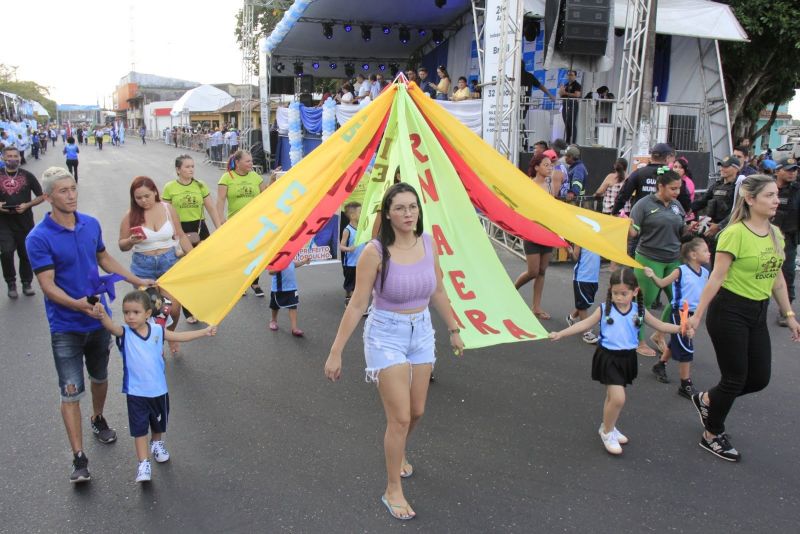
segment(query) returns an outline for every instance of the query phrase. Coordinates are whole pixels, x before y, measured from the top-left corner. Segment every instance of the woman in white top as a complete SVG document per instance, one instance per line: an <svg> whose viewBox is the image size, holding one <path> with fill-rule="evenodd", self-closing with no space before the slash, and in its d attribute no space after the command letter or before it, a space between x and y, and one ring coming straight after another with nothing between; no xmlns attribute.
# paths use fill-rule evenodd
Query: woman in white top
<svg viewBox="0 0 800 534"><path fill-rule="evenodd" d="M131 271L141 278L157 279L176 263L178 258L192 249L191 243L181 227L178 215L170 204L161 202L158 190L152 179L144 176L135 177L130 188L130 208L123 218L120 228L119 246L121 251L133 250ZM173 323L166 328L175 331L180 315L180 305L171 295L166 295L173 303L170 313ZM173 354L179 352L179 343L170 341L170 349Z"/></svg>

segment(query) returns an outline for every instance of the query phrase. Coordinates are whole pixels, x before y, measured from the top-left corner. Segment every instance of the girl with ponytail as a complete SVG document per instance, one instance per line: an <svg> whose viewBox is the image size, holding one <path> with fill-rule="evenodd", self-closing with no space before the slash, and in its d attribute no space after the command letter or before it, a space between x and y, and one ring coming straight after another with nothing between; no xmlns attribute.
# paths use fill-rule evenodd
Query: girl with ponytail
<svg viewBox="0 0 800 534"><path fill-rule="evenodd" d="M625 402L625 387L635 379L638 371L637 351L639 330L646 324L653 328L666 333L680 333L680 326L663 322L652 316L646 309L636 276L630 268L624 267L612 273L605 303L600 305L587 319L580 321L561 331L549 333L550 339L555 341L567 336L585 332L599 323L600 338L592 360L592 379L606 385L606 394L603 411L603 420L599 429L599 434L607 451L611 454L617 455L622 453L622 445L628 443L628 439L615 426ZM686 334L691 338L695 331L689 330Z"/></svg>

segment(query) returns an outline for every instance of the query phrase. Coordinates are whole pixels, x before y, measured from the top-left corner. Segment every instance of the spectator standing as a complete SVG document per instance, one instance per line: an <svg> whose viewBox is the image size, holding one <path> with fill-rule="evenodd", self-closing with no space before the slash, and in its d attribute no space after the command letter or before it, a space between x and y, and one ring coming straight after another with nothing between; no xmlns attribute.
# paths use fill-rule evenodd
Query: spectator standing
<svg viewBox="0 0 800 534"><path fill-rule="evenodd" d="M37 160L39 159L39 155L41 143L41 139L38 131L33 131L31 138L31 150L33 157Z"/></svg>
<svg viewBox="0 0 800 534"><path fill-rule="evenodd" d="M143 145L146 145L146 128L143 124L139 129L139 134L141 138Z"/></svg>
<svg viewBox="0 0 800 534"><path fill-rule="evenodd" d="M800 230L800 185L797 181L798 173L798 164L796 159L790 157L779 160L776 167L775 177L778 188L778 194L779 204L772 223L782 231L785 243L784 250L785 258L782 267L783 276L786 282L788 297L791 305L795 299L795 261L797 256L798 236L798 230ZM784 327L788 326L787 319L779 314L777 321L779 325Z"/></svg>
<svg viewBox="0 0 800 534"><path fill-rule="evenodd" d="M565 139L568 144L577 143L577 127L578 105L577 99L581 98L582 94L582 89L581 84L577 82L577 72L574 70L569 70L567 74L568 82L560 87L558 92L558 96L563 99L561 111L565 126Z"/></svg>
<svg viewBox="0 0 800 534"><path fill-rule="evenodd" d="M43 172L42 182L44 194L52 209L26 238L26 246L34 272L45 295L45 306L51 334L51 342L61 398L61 413L73 455L73 469L69 481L75 483L89 481L88 460L83 451L81 411L79 402L84 393L84 365L91 381L92 407L91 426L93 434L102 444L116 441L116 432L110 428L103 415L108 386L107 377L110 337L100 322L101 316L93 302L106 306L105 298L95 281L99 281L98 265L106 272L120 275L135 286L148 286L154 284L153 280L139 278L120 265L106 250L99 221L77 210L78 190L74 179L64 168L52 167Z"/></svg>
<svg viewBox="0 0 800 534"><path fill-rule="evenodd" d="M627 160L623 158L618 158L614 164L613 172L609 173L594 194L594 198L602 198L602 206L601 210L603 214L611 215L615 201L626 179L626 174L628 166ZM625 211L630 211L629 205Z"/></svg>
<svg viewBox="0 0 800 534"><path fill-rule="evenodd" d="M436 85L431 83L428 79L428 71L426 67L419 67L418 71L419 81L419 86L426 94L432 98L436 98Z"/></svg>
<svg viewBox="0 0 800 534"><path fill-rule="evenodd" d="M661 167L666 166L667 156L673 152L672 147L665 143L659 143L654 145L650 152L650 161L646 166L635 170L631 173L618 194L612 210L612 215L618 215L628 201L630 200L633 205L642 198L657 191L657 172Z"/></svg>
<svg viewBox="0 0 800 534"><path fill-rule="evenodd" d="M691 203L691 210L696 213L703 209L712 221L704 236L709 240L709 246L713 255L715 248L716 236L725 225L724 221L729 218L735 203L737 178L741 167L740 160L733 156L726 156L720 164L720 171L721 179L710 186L702 197Z"/></svg>
<svg viewBox="0 0 800 534"><path fill-rule="evenodd" d="M574 145L568 147L565 153L565 161L568 166L568 177L565 192L563 196L564 200L571 203L576 202L576 198L584 194L584 185L589 172L581 159L580 149ZM564 184L562 184L562 192L564 189Z"/></svg>
<svg viewBox="0 0 800 534"><path fill-rule="evenodd" d="M745 177L758 173L757 169L750 165L750 151L749 146L744 146L740 145L735 147L732 153L734 157L738 158L742 165L739 174Z"/></svg>
<svg viewBox="0 0 800 534"><path fill-rule="evenodd" d="M31 208L45 200L40 184L34 175L26 170L20 168L20 152L14 145L4 147L2 153L5 165L0 174L0 259L4 278L8 288L7 294L10 299L18 298L16 282L15 252L19 259L19 271L24 295L31 296L35 294L32 287L33 273L24 241L34 227L34 218Z"/></svg>
<svg viewBox="0 0 800 534"><path fill-rule="evenodd" d="M435 98L438 100L447 100L448 98L451 83L449 74L444 66L442 65L437 67L437 74L439 78L438 84L429 83L429 87L435 88Z"/></svg>

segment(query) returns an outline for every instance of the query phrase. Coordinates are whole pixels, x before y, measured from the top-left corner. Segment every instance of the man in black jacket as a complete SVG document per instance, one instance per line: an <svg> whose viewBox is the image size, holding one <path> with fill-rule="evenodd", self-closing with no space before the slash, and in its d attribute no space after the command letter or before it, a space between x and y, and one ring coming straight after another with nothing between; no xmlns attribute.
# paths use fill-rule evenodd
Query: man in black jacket
<svg viewBox="0 0 800 534"><path fill-rule="evenodd" d="M798 164L796 159L790 157L781 159L777 163L775 175L778 188L779 205L775 216L772 221L782 231L785 241L785 258L782 267L783 274L786 281L789 297L792 303L795 298L795 262L797 254L798 238L798 230L800 230L800 186L797 182L798 170ZM787 326L786 319L778 313L778 325Z"/></svg>
<svg viewBox="0 0 800 534"><path fill-rule="evenodd" d="M702 197L696 199L691 205L691 211L696 212L705 209L706 215L710 217L711 224L704 235L712 241L724 226L723 222L729 218L735 199L736 183L741 166L740 160L734 156L726 156L720 164L721 179L710 186Z"/></svg>
<svg viewBox="0 0 800 534"><path fill-rule="evenodd" d="M621 210L630 198L633 204L648 194L656 192L657 171L661 167L666 165L666 161L668 156L673 153L672 147L665 143L658 143L650 150L650 162L646 166L636 170L630 174L619 193L612 209L612 215L618 215ZM682 191L686 187L682 185Z"/></svg>

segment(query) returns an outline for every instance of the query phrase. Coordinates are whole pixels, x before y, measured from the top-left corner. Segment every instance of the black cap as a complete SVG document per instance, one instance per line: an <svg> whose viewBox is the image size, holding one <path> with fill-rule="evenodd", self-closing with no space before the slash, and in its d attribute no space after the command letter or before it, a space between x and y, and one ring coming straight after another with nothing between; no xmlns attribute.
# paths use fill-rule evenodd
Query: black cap
<svg viewBox="0 0 800 534"><path fill-rule="evenodd" d="M718 164L723 167L727 167L734 166L741 169L741 163L739 159L732 155L731 156L727 156Z"/></svg>
<svg viewBox="0 0 800 534"><path fill-rule="evenodd" d="M654 145L650 151L651 154L657 154L665 156L674 153L673 148L669 144L665 143L658 143Z"/></svg>
<svg viewBox="0 0 800 534"><path fill-rule="evenodd" d="M798 169L798 161L793 157L788 157L777 160L776 169L781 169L790 171L793 170Z"/></svg>

